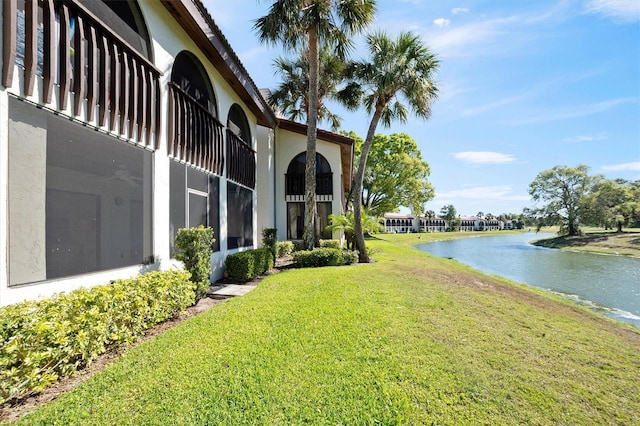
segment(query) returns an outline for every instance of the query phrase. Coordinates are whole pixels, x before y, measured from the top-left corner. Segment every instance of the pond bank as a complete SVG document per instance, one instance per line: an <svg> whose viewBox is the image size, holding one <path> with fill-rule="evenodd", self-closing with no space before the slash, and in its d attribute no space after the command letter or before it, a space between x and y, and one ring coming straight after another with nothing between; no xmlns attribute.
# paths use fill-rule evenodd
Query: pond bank
<svg viewBox="0 0 640 426"><path fill-rule="evenodd" d="M552 238L538 240L532 243L537 246L551 248L579 251L584 251L602 254L630 256L640 258L640 232L624 232L620 233L612 232L597 232L574 236L560 236Z"/></svg>

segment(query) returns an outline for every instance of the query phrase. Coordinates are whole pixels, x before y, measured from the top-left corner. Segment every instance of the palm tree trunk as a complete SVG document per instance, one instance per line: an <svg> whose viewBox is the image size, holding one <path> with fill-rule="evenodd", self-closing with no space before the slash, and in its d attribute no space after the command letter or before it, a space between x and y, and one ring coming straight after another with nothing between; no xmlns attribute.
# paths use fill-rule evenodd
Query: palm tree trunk
<svg viewBox="0 0 640 426"><path fill-rule="evenodd" d="M370 123L365 141L364 141L354 184L354 199L353 203L354 211L354 229L356 248L359 253L359 263L370 263L371 261L367 253L364 238L364 234L362 226L362 207L363 185L364 177L368 155L371 148L377 126L382 114L384 107L378 104Z"/></svg>
<svg viewBox="0 0 640 426"><path fill-rule="evenodd" d="M313 249L316 244L318 232L316 228L318 227L316 200L316 148L318 104L319 51L318 46L318 36L315 27L310 27L308 31L309 43L309 101L307 119L307 143L305 177L305 218L304 241L305 247L309 250Z"/></svg>

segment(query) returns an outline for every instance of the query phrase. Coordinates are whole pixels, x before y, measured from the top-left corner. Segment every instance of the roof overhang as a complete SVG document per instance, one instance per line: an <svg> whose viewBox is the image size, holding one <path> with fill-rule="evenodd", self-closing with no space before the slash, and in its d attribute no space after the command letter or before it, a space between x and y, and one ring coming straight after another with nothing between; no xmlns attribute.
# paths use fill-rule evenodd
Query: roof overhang
<svg viewBox="0 0 640 426"><path fill-rule="evenodd" d="M354 141L352 138L339 134L320 129L317 129L317 139L327 142L336 144L340 147L342 174L342 182L345 193L350 192L353 174L354 148ZM307 136L307 125L284 119L278 118L278 128Z"/></svg>
<svg viewBox="0 0 640 426"><path fill-rule="evenodd" d="M256 117L259 125L274 128L277 123L275 115L262 96L248 73L213 19L200 0L160 0L179 24L198 46L212 64L220 73Z"/></svg>

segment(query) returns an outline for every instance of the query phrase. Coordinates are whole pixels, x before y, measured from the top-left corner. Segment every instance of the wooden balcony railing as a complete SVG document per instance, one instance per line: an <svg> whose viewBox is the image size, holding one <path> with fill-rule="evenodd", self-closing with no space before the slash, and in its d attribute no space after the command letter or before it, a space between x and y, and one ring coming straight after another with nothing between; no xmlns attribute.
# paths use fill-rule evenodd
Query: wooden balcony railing
<svg viewBox="0 0 640 426"><path fill-rule="evenodd" d="M285 179L285 195L305 195L305 178L304 174L286 174ZM318 173L316 176L316 195L333 195L332 173Z"/></svg>
<svg viewBox="0 0 640 426"><path fill-rule="evenodd" d="M227 128L227 178L231 180L253 189L255 188L256 174L256 153L247 143L240 138L231 130Z"/></svg>
<svg viewBox="0 0 640 426"><path fill-rule="evenodd" d="M223 172L224 160L224 126L206 109L174 83L169 83L169 154L175 158L189 163L221 176Z"/></svg>
<svg viewBox="0 0 640 426"><path fill-rule="evenodd" d="M43 77L40 103L63 112L69 111L80 120L91 123L95 120L99 126L149 146L157 147L160 127L160 103L159 72L153 64L80 3L73 1L45 0L24 0L24 10L18 8L18 0L3 0L3 55L2 84L8 88L12 88L14 71L17 57L21 58L24 71L22 94L27 97L33 96L35 80L39 76ZM58 89L57 105L52 105L54 86Z"/></svg>

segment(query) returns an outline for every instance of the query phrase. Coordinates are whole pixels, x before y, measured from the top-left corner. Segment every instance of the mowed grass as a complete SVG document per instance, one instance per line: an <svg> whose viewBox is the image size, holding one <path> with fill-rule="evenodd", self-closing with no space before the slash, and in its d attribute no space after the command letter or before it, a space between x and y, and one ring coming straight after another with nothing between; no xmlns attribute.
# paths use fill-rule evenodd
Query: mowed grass
<svg viewBox="0 0 640 426"><path fill-rule="evenodd" d="M99 425L110 424L180 425L299 424L502 424L640 424L640 333L634 329L533 291L475 271L456 262L434 258L409 246L411 236L387 236L371 242L377 262L369 265L286 271L267 277L248 295L222 303L126 353L120 360L73 391L21 420L21 424Z"/></svg>

